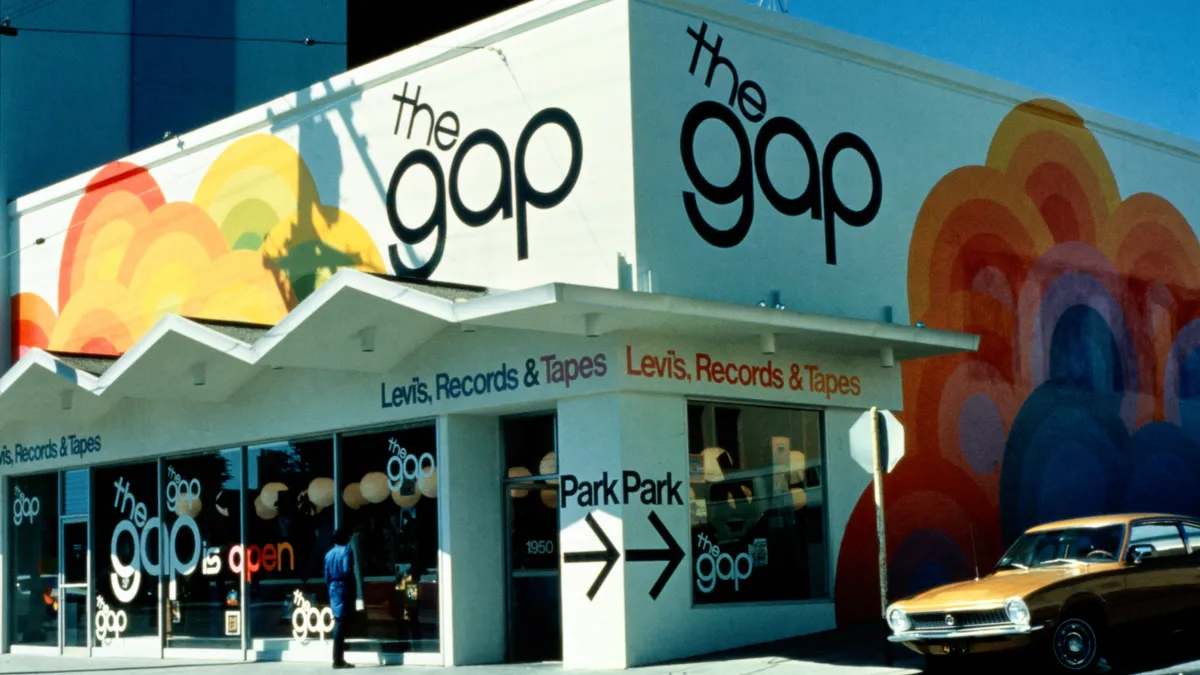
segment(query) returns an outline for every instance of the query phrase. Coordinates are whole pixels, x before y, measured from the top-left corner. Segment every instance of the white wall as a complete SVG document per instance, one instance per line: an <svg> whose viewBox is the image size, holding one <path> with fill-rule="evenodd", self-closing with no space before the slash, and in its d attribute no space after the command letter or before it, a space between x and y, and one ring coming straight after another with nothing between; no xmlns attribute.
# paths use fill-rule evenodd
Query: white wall
<svg viewBox="0 0 1200 675"><path fill-rule="evenodd" d="M825 436L825 473L827 506L828 544L830 549L829 586L831 593L835 587L835 573L845 529L859 497L871 482L871 475L858 465L850 455L849 428L867 412L861 409L831 408L824 412Z"/></svg>
<svg viewBox="0 0 1200 675"><path fill-rule="evenodd" d="M634 0L631 4L632 89L637 207L639 284L666 293L756 304L778 290L789 309L875 320L909 321L908 257L915 222L927 196L942 177L960 167L984 164L998 125L1017 105L1044 95L805 22L722 0ZM685 118L702 102L715 102L735 119L751 155L769 120L782 117L799 125L811 139L820 165L835 154L826 150L837 135L850 132L865 141L880 168L880 208L871 222L853 227L840 217L832 220L837 264L827 262L825 194L819 219L809 210L797 215L785 215L767 200L762 175L749 161L743 166L734 131L717 119L702 122L695 135L695 164L713 186L730 186L743 167L749 191L726 205L697 194L700 213L714 230L731 231L748 200L754 208L744 240L727 248L708 244L692 226L683 199L684 192L699 192L686 170L681 145ZM1200 179L1199 144L1072 104L1096 134L1124 196L1144 190L1167 197L1194 226L1200 219L1200 199L1191 187ZM777 135L763 161L771 181L784 198L798 198L808 185L835 189L849 210L866 208L874 185L866 161L851 149L836 155L831 181L812 177L799 141ZM710 46L721 38L720 57L735 67L739 83L756 82L765 96L765 113L758 120L756 109L728 103L734 76L723 61L715 70L710 87L705 84L713 54L701 48L694 73L689 73L698 43L687 31L699 31L706 23L705 40Z"/></svg>
<svg viewBox="0 0 1200 675"><path fill-rule="evenodd" d="M834 628L833 600L787 603L704 606L692 606L693 560L690 554L691 527L687 506L650 506L637 502L615 506L581 507L570 500L561 512L563 553L599 550L601 546L583 518L590 512L623 555L593 600L585 595L603 564L594 562L562 565L564 667L631 667L776 640ZM560 472L598 480L607 470L610 480L625 470L635 470L644 478L684 480L684 501L688 474L686 400L683 396L625 392L574 399L559 403ZM833 476L827 494L829 529L843 528L857 494L845 487L859 477L842 475L850 471L848 445L844 441L828 451L826 474ZM666 546L648 519L653 510L685 552L685 557L656 600L648 594L666 563L626 560L630 549L657 549ZM862 411L833 410L826 426L841 436ZM832 553L840 542L840 532L826 543ZM830 553L830 594L835 559Z"/></svg>
<svg viewBox="0 0 1200 675"><path fill-rule="evenodd" d="M440 560L439 567L442 648L445 665L469 665L504 661L506 649L506 572L504 567L506 523L502 506L502 468L498 421L494 416L449 415L438 419L439 493L450 498L439 499Z"/></svg>
<svg viewBox="0 0 1200 675"><path fill-rule="evenodd" d="M563 563L561 570L563 668L624 668L628 666L625 585L626 569L622 559L611 571L591 601L586 596L602 568L604 563ZM604 394L560 402L557 409L559 474L598 478L605 472L618 475L623 468L621 423L625 405L619 394ZM624 509L619 506L580 508L572 503L563 508L560 495L560 550L564 552L586 552L602 550L601 543L584 519L589 512L615 547L623 554L625 535Z"/></svg>

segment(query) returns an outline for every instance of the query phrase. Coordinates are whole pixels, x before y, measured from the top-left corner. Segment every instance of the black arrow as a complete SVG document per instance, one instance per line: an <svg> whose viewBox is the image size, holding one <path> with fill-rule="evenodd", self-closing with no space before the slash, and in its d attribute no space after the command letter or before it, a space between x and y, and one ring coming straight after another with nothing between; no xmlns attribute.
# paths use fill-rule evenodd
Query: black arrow
<svg viewBox="0 0 1200 675"><path fill-rule="evenodd" d="M647 517L668 547L661 549L638 549L626 551L627 559L631 561L666 561L667 563L654 585L649 592L652 599L656 599L684 557L684 552L654 511Z"/></svg>
<svg viewBox="0 0 1200 675"><path fill-rule="evenodd" d="M584 519L605 548L601 551L565 553L565 563L584 563L605 562L604 566L587 593L588 600L592 600L615 565L620 556L619 552L602 530L589 512Z"/></svg>

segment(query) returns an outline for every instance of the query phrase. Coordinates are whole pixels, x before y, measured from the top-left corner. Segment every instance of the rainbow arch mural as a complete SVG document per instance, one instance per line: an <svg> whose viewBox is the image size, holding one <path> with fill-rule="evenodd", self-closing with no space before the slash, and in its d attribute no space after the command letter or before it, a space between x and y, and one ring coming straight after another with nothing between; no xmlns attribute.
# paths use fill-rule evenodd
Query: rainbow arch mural
<svg viewBox="0 0 1200 675"><path fill-rule="evenodd" d="M1200 516L1200 244L1191 226L1169 201L1145 192L1122 197L1107 158L1083 120L1071 108L1050 100L1033 100L1011 110L996 130L984 164L951 170L928 193L914 223L907 266L911 322L982 335L977 353L907 363L903 371L907 455L885 484L891 595L898 597L973 575L972 537L981 567L991 564L1024 528L1055 519L1116 511L1155 510ZM879 605L873 500L869 490L858 499L844 538L837 567L836 595L839 624L878 617Z"/></svg>
<svg viewBox="0 0 1200 675"><path fill-rule="evenodd" d="M17 359L31 348L103 355L122 354L166 314L175 313L194 318L274 324L343 266L378 273L385 272L383 259L367 231L349 213L322 203L313 176L297 152L287 142L267 134L255 134L232 143L208 166L192 201L167 202L156 180L142 167L121 160L105 166L93 176L75 208L68 227L59 268L57 297L47 298L25 291L12 296L14 348Z"/></svg>

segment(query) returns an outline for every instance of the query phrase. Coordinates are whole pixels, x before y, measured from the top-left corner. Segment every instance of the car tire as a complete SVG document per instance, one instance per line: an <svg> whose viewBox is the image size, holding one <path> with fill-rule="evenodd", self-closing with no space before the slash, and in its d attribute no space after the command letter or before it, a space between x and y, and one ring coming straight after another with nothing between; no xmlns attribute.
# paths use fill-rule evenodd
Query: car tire
<svg viewBox="0 0 1200 675"><path fill-rule="evenodd" d="M1064 616L1055 626L1049 638L1050 664L1058 673L1085 673L1094 672L1098 667L1103 655L1102 648L1104 634L1102 622L1090 613L1079 612Z"/></svg>

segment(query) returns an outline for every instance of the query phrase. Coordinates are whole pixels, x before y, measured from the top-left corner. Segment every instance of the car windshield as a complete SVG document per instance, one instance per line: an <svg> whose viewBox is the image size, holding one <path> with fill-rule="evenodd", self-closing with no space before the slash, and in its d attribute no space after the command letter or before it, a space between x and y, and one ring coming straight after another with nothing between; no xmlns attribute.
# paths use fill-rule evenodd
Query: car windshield
<svg viewBox="0 0 1200 675"><path fill-rule="evenodd" d="M1124 536L1125 526L1120 524L1098 527L1077 527L1027 533L1018 538L997 564L996 569L1023 569L1090 562L1110 562L1117 559Z"/></svg>

